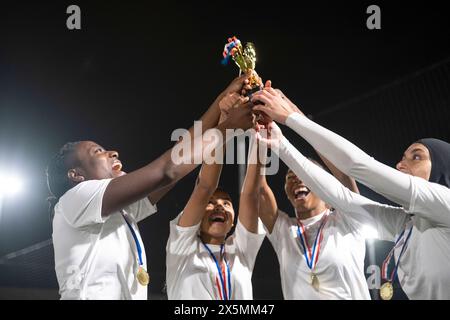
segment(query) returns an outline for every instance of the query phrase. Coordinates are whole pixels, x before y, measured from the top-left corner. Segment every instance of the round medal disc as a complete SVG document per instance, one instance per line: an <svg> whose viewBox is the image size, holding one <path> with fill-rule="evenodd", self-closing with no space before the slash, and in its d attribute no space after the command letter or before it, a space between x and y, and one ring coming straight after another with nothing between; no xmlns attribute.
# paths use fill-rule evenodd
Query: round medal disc
<svg viewBox="0 0 450 320"><path fill-rule="evenodd" d="M388 300L392 299L393 295L393 286L391 282L385 282L380 288L380 297L384 300Z"/></svg>
<svg viewBox="0 0 450 320"><path fill-rule="evenodd" d="M144 286L147 286L149 283L149 277L148 273L143 269L145 268L139 267L137 274L137 279L140 284Z"/></svg>

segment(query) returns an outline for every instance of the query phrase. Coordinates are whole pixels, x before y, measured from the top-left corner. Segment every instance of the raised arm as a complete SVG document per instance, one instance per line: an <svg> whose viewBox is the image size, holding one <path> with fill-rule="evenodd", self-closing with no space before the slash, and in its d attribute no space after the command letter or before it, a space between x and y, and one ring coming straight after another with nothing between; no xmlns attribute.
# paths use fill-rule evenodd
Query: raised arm
<svg viewBox="0 0 450 320"><path fill-rule="evenodd" d="M256 110L264 112L277 122L284 123L299 134L319 152L345 174L353 177L360 182L389 199L401 205L412 212L438 225L450 226L450 189L438 184L429 182L421 178L412 176L401 172L377 161L347 140L294 111L282 99L264 89L264 93L255 93L252 99L258 99L266 104L255 106Z"/></svg>
<svg viewBox="0 0 450 320"><path fill-rule="evenodd" d="M356 183L355 179L344 173L340 170L330 161L319 152L316 150L317 153L327 167L330 171L343 185L349 189L354 192L359 193L359 190ZM295 112L300 114L300 115L304 116L303 112L299 108L279 89L272 88L272 84L270 80L268 80L265 85L265 89L274 96L280 97L286 104L289 108L285 108L290 113Z"/></svg>
<svg viewBox="0 0 450 320"><path fill-rule="evenodd" d="M359 190L356 183L355 179L352 178L341 171L331 162L320 153L316 151L319 156L325 164L336 179L346 187L353 192L358 193L359 193Z"/></svg>
<svg viewBox="0 0 450 320"><path fill-rule="evenodd" d="M218 123L219 117L221 114L221 104L225 104L230 103L231 99L223 99L227 96L239 96L239 94L248 84L248 79L249 75L242 75L242 76L235 78L216 98L205 113L201 116L200 120L202 124L202 133L209 129L214 128ZM171 181L171 183L160 188L158 190L152 191L148 197L151 203L155 204L166 194L175 186L178 180ZM192 136L194 133L194 127L192 126L189 130L189 134ZM186 167L187 174L196 167L192 168ZM183 173L180 174L184 177Z"/></svg>
<svg viewBox="0 0 450 320"><path fill-rule="evenodd" d="M222 161L219 163L215 163L209 164L203 163L202 167L197 180L196 185L190 198L183 211L183 213L179 220L178 225L184 227L194 226L200 222L204 216L205 210L209 200L217 188L222 167ZM219 122L223 123L229 115L229 109L236 104L242 107L244 100L240 98L238 94L232 94L228 95L225 95L219 103L221 107L221 118ZM223 160L223 151L225 142L217 143L224 136L224 132L215 132L219 135L215 135L211 142L220 148L221 155L219 155L219 160ZM213 153L213 157L217 158L215 153ZM210 148L215 146L205 146Z"/></svg>
<svg viewBox="0 0 450 320"><path fill-rule="evenodd" d="M184 227L188 227L196 225L201 221L204 215L206 207L210 198L213 194L217 187L222 167L222 164L203 164L195 186L190 198L187 203L179 220L178 225Z"/></svg>
<svg viewBox="0 0 450 320"><path fill-rule="evenodd" d="M261 164L258 158L258 147L256 139L253 134L250 139L250 143L248 157L248 162L246 174L240 196L239 211L238 217L241 224L249 231L256 234L258 230L258 212L259 208L261 173L260 175Z"/></svg>
<svg viewBox="0 0 450 320"><path fill-rule="evenodd" d="M173 184L199 165L193 160L202 158L203 148L196 148L192 147L193 152L190 153L190 162L177 164L172 159L172 148L158 158L146 166L137 170L114 179L110 182L103 197L102 210L102 216L106 216L132 203L148 196L156 200L162 196L162 193L167 192ZM226 120L215 127L225 136L225 130L230 129L239 128L246 129L252 126L252 120L251 105L248 103L239 108L234 108ZM221 98L235 89L239 92L247 77L243 76L234 81L219 97ZM216 106L210 108L206 115L207 124L211 125L214 121L213 119L221 111L211 110L218 107L218 100L216 99ZM192 146L199 145L206 147L201 135L192 140Z"/></svg>
<svg viewBox="0 0 450 320"><path fill-rule="evenodd" d="M261 141L271 144L271 148L290 169L316 194L325 202L344 213L349 214L356 220L372 225L378 230L385 229L384 234L388 233L392 235L396 232L405 220L407 215L402 209L380 204L351 191L345 187L333 176L303 156L287 139L282 136L281 131L274 122L271 125L271 139L265 139L260 137Z"/></svg>
<svg viewBox="0 0 450 320"><path fill-rule="evenodd" d="M259 188L259 207L258 213L259 217L266 228L271 234L275 223L278 217L278 207L277 202L272 190L267 182L264 165L260 165L255 174L255 183ZM267 159L267 146L258 143L258 156L261 164L265 164ZM263 126L259 126L259 129L267 129L265 125Z"/></svg>

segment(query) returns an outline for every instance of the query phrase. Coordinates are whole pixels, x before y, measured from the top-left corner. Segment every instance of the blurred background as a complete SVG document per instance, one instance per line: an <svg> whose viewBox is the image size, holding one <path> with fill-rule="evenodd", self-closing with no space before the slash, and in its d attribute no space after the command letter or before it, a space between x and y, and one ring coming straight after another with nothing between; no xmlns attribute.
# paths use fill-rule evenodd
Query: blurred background
<svg viewBox="0 0 450 320"><path fill-rule="evenodd" d="M129 172L150 162L172 146L170 135L175 128L189 128L237 74L236 65L220 65L223 49L228 37L235 35L243 42L254 42L257 52L257 71L264 80L269 79L314 120L348 139L383 163L394 166L410 143L427 136L450 141L450 23L442 2L376 1L293 3L283 2L235 2L151 3L147 1L57 1L4 2L0 15L0 299L59 299L58 288L54 268L51 220L46 199L48 195L44 170L51 156L67 141L94 140L106 148L119 151L125 171ZM183 208L193 188L197 170L184 179L158 203L159 213L140 223L140 230L146 247L150 274L149 299L165 299L165 245L168 237L169 223ZM254 299L282 299L278 261L270 244L266 238L257 260L253 276ZM368 282L385 257L393 243L367 239L366 267ZM230 192L237 207L239 172L237 164L224 167L220 185ZM283 189L285 168L282 164L279 174L268 178L282 210L294 215ZM376 3L381 9L381 30L370 30L366 27L367 7ZM77 4L81 9L81 30L67 30L67 6ZM314 155L313 150L298 136L285 128L284 134L306 155ZM360 186L361 193L370 198L387 203L381 196ZM396 290L395 299L406 299L401 290ZM371 291L372 299L378 299L378 290Z"/></svg>

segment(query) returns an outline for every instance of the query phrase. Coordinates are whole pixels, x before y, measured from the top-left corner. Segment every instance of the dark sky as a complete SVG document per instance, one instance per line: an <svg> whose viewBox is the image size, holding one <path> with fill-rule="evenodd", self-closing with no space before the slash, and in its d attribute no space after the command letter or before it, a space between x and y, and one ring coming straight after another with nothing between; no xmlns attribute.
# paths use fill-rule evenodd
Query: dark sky
<svg viewBox="0 0 450 320"><path fill-rule="evenodd" d="M19 170L26 180L25 191L17 198L5 200L0 228L0 256L51 237L51 229L47 212L44 168L51 154L67 141L88 139L119 151L126 171L130 171L148 163L172 145L170 134L175 128L190 127L234 76L238 69L233 65L223 67L220 63L222 50L227 38L234 34L244 42L254 42L258 56L256 69L264 79L270 79L307 113L315 114L440 61L450 56L450 20L442 2L430 1L417 3L410 1L373 2L364 1L294 2L275 1L271 4L262 2L226 1L214 3L171 3L157 4L146 1L58 2L34 1L2 4L0 16L0 170ZM168 233L168 221L182 209L192 189L195 172L185 179L161 201L159 214L142 223L141 227L152 270L163 272L164 262L163 255ZM71 4L79 4L82 15L82 30L72 32L66 28L66 7ZM366 9L371 3L381 6L382 30L367 30L366 25ZM237 166L228 166L224 171L221 185L230 190L237 201ZM282 176L269 179L279 196L280 206L289 209L282 193ZM362 119L354 117L335 124L334 129L345 128ZM383 159L391 161L398 159L403 150L398 148L396 154L382 154ZM407 121L397 123L395 128L408 127ZM411 141L399 141L404 148Z"/></svg>

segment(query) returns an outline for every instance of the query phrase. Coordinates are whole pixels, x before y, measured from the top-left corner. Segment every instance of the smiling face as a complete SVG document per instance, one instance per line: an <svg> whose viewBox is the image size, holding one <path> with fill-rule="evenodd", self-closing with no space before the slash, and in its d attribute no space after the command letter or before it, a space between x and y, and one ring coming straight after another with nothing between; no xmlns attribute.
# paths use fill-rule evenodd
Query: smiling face
<svg viewBox="0 0 450 320"><path fill-rule="evenodd" d="M218 189L214 193L209 200L205 210L205 214L202 220L200 229L201 231L201 237L204 242L208 243L221 244L224 240L226 236L230 231L233 225L234 215L235 215L231 198L228 193Z"/></svg>
<svg viewBox="0 0 450 320"><path fill-rule="evenodd" d="M417 143L413 143L405 152L400 162L395 166L399 171L415 176L420 177L426 180L429 180L432 166L431 159L429 151L423 144Z"/></svg>
<svg viewBox="0 0 450 320"><path fill-rule="evenodd" d="M82 141L77 145L74 156L75 158L76 167L69 170L69 178L75 182L79 182L87 180L95 180L113 178L120 176L122 165L119 159L118 160L119 154L115 151L108 151L96 143L91 141Z"/></svg>
<svg viewBox="0 0 450 320"><path fill-rule="evenodd" d="M322 212L327 208L326 204L303 183L291 170L288 170L285 179L285 191L288 198L292 205L296 210L298 216L303 219L313 215L318 214Z"/></svg>

